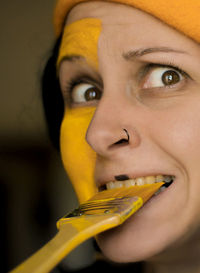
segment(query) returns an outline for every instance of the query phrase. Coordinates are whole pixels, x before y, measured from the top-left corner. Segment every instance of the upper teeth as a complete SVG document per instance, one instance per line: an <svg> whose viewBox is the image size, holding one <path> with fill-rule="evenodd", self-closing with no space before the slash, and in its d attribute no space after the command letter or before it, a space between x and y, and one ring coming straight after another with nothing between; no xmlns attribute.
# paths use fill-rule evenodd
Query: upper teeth
<svg viewBox="0 0 200 273"><path fill-rule="evenodd" d="M173 176L169 175L158 175L154 176L138 177L134 179L131 179L123 181L117 181L109 182L106 184L106 188L109 189L125 187L128 187L137 185L152 184L157 182L161 182L163 181L167 183L171 182L174 178Z"/></svg>

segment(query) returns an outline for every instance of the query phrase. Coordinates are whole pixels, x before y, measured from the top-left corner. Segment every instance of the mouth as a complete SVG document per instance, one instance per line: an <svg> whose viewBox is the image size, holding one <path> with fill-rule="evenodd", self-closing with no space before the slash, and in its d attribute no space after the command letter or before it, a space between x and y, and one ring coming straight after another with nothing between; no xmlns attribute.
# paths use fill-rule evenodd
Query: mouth
<svg viewBox="0 0 200 273"><path fill-rule="evenodd" d="M105 182L104 184L99 187L99 191L101 191L113 189L126 187L127 189L128 187L141 186L147 184L152 184L160 182L164 182L164 185L155 193L156 195L161 192L163 191L171 185L174 181L175 180L175 176L173 175L169 175L157 174L159 175L154 175L148 176L138 177L124 180L116 181Z"/></svg>

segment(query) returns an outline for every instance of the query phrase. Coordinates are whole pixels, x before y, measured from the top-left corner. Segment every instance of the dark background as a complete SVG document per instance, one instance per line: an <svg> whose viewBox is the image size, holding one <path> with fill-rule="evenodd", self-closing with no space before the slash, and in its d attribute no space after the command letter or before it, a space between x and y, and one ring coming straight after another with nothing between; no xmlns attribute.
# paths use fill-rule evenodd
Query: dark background
<svg viewBox="0 0 200 273"><path fill-rule="evenodd" d="M12 1L1 1L0 18L0 86L1 90L0 111L0 215L1 219L0 232L0 272L6 272L16 266L50 239L56 232L56 220L77 205L74 193L61 164L59 153L53 149L47 135L42 106L40 84L42 71L54 41L53 27L52 23L54 0L16 0ZM89 241L86 246L82 246L69 256L63 263L63 267L78 268L90 263L93 256L93 250Z"/></svg>

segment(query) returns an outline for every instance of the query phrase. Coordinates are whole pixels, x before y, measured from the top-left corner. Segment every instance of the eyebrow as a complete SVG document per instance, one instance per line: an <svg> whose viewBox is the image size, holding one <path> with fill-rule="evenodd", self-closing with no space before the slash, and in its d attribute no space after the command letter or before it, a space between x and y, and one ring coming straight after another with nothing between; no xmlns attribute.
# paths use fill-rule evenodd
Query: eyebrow
<svg viewBox="0 0 200 273"><path fill-rule="evenodd" d="M69 62L73 62L83 59L83 57L78 55L69 55L65 56L62 60L69 61Z"/></svg>
<svg viewBox="0 0 200 273"><path fill-rule="evenodd" d="M133 60L137 58L139 58L143 56L148 54L160 52L169 53L173 52L174 53L188 54L187 52L170 48L168 47L151 47L149 48L142 48L135 50L128 51L127 53L123 53L122 55L124 59L130 61L128 60Z"/></svg>
<svg viewBox="0 0 200 273"><path fill-rule="evenodd" d="M155 53L163 52L164 53L172 53L187 54L189 53L181 50L178 50L167 47L151 47L149 48L142 48L135 50L131 50L127 52L122 54L123 58L128 61L131 61L141 57L148 54ZM62 59L70 62L74 62L79 61L84 59L85 58L79 55L69 55L65 57Z"/></svg>

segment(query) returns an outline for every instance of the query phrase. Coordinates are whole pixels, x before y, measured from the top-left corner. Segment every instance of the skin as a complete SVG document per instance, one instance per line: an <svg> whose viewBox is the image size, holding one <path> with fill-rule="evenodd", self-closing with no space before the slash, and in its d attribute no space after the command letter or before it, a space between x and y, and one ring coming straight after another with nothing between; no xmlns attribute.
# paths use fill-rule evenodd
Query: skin
<svg viewBox="0 0 200 273"><path fill-rule="evenodd" d="M73 108L68 104L66 108L61 128L61 137L60 142L61 150L61 154L64 166L73 185L80 203L85 202L97 192L97 188L94 179L94 171L96 155L94 152L85 140L86 132L95 111L95 107L83 107ZM94 18L89 18L85 19L82 19L65 26L57 62L58 69L63 60L73 61L77 60L77 56L84 56L85 61L94 69L98 69L98 42L101 31L101 20ZM79 74L85 68L85 64L81 65L79 60ZM76 70L70 69L67 73L72 76L78 71ZM62 69L60 76L65 78L66 71ZM63 65L65 66L65 61Z"/></svg>
<svg viewBox="0 0 200 273"><path fill-rule="evenodd" d="M96 107L95 113L89 124L85 137L87 142L96 154L95 177L97 187L109 181L113 181L115 175L126 174L133 177L161 174L170 174L176 177L175 181L169 188L152 199L133 217L129 219L121 226L98 236L97 240L104 254L113 261L124 262L147 261L146 272L176 272L200 272L199 255L200 200L199 196L200 188L200 173L199 169L200 155L199 145L200 141L200 47L195 42L151 16L132 7L113 3L94 2L76 5L69 14L66 24L90 17L100 19L102 23L102 30L98 43L98 68L89 65L84 57L70 62L66 60L61 63L59 72L61 88L66 102L66 107L73 108ZM92 78L91 83L103 95L99 100L77 102L75 96L69 106L68 97L65 86L67 81L80 70ZM166 65L173 62L173 66L179 66L185 73L181 74L175 69L179 76L178 82L168 87L163 84L162 79L163 73L173 68L160 66L152 67L147 71L143 68L150 63ZM141 56L135 56L126 53L139 49L164 47L166 52L155 51ZM126 137L123 127L129 132L130 141L122 144L117 142ZM63 133L60 139L65 142ZM166 51L166 47L172 49Z"/></svg>

